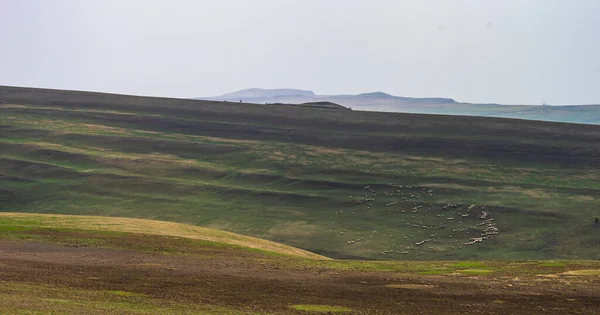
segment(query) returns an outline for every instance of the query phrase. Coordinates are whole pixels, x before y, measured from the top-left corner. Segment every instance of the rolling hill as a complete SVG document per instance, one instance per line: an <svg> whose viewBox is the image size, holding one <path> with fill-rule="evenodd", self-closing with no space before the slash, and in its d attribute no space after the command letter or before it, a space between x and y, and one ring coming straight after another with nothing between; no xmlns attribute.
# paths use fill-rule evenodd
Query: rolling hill
<svg viewBox="0 0 600 315"><path fill-rule="evenodd" d="M330 101L355 110L414 113L474 116L497 117L562 122L592 124L600 124L600 105L572 105L552 106L530 105L509 105L472 103L458 102L449 98L415 98L395 96L381 92L367 93L355 95L317 95L311 91L288 89L247 89L214 97L197 98L199 99L229 101L238 102L242 100L246 102L262 104L268 103L297 104L309 102Z"/></svg>
<svg viewBox="0 0 600 315"><path fill-rule="evenodd" d="M150 235L171 238L179 238L202 241L219 246L236 248L244 250L271 253L293 257L309 259L328 259L328 258L289 246L265 240L223 231L177 223L128 218L106 217L75 215L45 214L17 213L1 212L0 217L1 224L20 227L16 230L22 233L31 230L39 229L84 231L104 233L109 232L126 233L139 236ZM23 234L18 236L23 239ZM4 235L5 238L11 235Z"/></svg>
<svg viewBox="0 0 600 315"><path fill-rule="evenodd" d="M280 244L220 231L167 222L109 217L1 213L0 218L0 313L5 314L216 314L397 314L401 313L454 314L506 313L515 314L530 314L546 309L554 313L573 313L594 314L600 297L597 288L600 272L599 261L462 261L410 262L330 260Z"/></svg>
<svg viewBox="0 0 600 315"><path fill-rule="evenodd" d="M350 111L310 106L286 106L144 97L87 92L8 87L0 87L0 211L141 218L177 222L224 230L283 243L329 257L390 260L539 259L599 259L600 228L592 220L598 215L600 186L600 130L599 126L494 118Z"/></svg>

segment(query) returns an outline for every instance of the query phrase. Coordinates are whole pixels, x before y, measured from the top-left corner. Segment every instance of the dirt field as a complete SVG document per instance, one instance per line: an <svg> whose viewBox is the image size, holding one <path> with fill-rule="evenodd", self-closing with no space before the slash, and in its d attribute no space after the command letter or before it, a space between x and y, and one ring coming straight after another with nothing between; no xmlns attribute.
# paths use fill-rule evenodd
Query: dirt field
<svg viewBox="0 0 600 315"><path fill-rule="evenodd" d="M299 267L280 259L265 258L262 254L238 251L233 258L231 249L212 248L201 255L175 255L79 246L0 240L0 311L20 312L33 311L64 313L65 304L69 305L67 312L79 314L93 313L94 307L86 304L91 298L100 303L142 304L154 306L152 313L206 313L195 306L210 305L211 312L219 314L218 307L223 307L223 313L309 314L294 305L326 305L343 307L352 314L532 314L536 313L559 314L597 314L600 309L600 276L595 274L597 270L589 270L582 276L562 274L485 276L404 274L395 272L377 272L353 271L316 267ZM124 314L145 312L134 307L100 311L104 313Z"/></svg>

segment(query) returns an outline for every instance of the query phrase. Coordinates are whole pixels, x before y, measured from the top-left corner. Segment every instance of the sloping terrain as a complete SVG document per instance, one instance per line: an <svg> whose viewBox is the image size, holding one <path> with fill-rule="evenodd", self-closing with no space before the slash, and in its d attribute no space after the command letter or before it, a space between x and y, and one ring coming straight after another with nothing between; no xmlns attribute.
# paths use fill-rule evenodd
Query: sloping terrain
<svg viewBox="0 0 600 315"><path fill-rule="evenodd" d="M599 259L600 228L593 219L599 215L600 171L600 126L490 118L365 112L332 109L141 97L96 93L5 87L0 88L0 211L114 216L164 220L220 229L279 242L334 258L360 258L393 260L518 259Z"/></svg>
<svg viewBox="0 0 600 315"><path fill-rule="evenodd" d="M239 102L241 100L251 103L266 104L278 103L285 104L299 104L307 102L322 102L327 101L336 103L346 107L350 107L355 110L431 114L456 115L512 118L573 123L600 124L600 105L567 105L555 106L484 104L459 102L448 98L416 98L395 96L381 92L367 93L355 95L317 95L310 91L287 89L247 89L216 97L198 98L202 99Z"/></svg>
<svg viewBox="0 0 600 315"><path fill-rule="evenodd" d="M254 249L278 254L311 259L328 259L310 252L270 241L223 231L177 223L139 219L110 217L37 214L21 213L12 213L2 212L0 216L0 224L19 227L19 231L24 231L29 228L44 229L74 230L119 232L133 234L154 235L168 237L174 237L218 243L222 246L229 245L239 246L241 248Z"/></svg>
<svg viewBox="0 0 600 315"><path fill-rule="evenodd" d="M277 253L228 243L243 237L177 225L174 229L164 230L158 227L173 227L170 223L139 220L99 217L25 214L3 214L0 219L0 313L5 314L419 314L527 314L543 312L555 314L595 314L599 303L600 264L596 261L412 262L341 261L304 258L300 256ZM202 240L195 237L211 237L216 233L224 243ZM273 243L252 239L247 245ZM182 237L164 234L186 234Z"/></svg>

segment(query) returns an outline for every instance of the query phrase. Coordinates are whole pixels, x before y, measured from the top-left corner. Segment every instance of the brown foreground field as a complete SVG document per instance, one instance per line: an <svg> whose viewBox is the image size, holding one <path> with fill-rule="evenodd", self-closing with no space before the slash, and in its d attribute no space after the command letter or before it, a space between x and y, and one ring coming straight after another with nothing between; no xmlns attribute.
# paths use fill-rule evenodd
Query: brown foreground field
<svg viewBox="0 0 600 315"><path fill-rule="evenodd" d="M316 314L320 313L359 314L597 314L600 309L600 261L545 261L389 262L330 260L314 256L300 257L289 252L279 252L231 244L224 237L218 242L204 240L189 233L185 237L146 232L142 234L135 232L135 221L128 222L128 231L124 231L124 224L97 218L105 227L114 226L113 230L98 228L92 217L83 217L80 229L75 216L50 216L5 214L0 217L0 314ZM56 227L47 227L46 220L54 220Z"/></svg>

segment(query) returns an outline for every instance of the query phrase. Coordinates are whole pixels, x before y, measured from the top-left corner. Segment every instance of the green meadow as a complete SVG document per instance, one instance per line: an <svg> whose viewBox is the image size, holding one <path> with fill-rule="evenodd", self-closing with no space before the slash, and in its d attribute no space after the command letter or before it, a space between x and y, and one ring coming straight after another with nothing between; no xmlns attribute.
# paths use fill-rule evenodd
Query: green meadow
<svg viewBox="0 0 600 315"><path fill-rule="evenodd" d="M595 247L600 239L600 226L593 221L600 213L600 126L488 118L380 113L314 108L301 108L126 96L92 93L0 87L0 211L7 212L112 216L163 220L219 229L291 245L333 258L389 260L455 260L600 259L600 253ZM464 272L479 273L486 268L464 265ZM485 234L485 240L466 245Z"/></svg>

